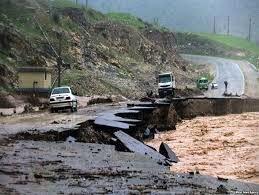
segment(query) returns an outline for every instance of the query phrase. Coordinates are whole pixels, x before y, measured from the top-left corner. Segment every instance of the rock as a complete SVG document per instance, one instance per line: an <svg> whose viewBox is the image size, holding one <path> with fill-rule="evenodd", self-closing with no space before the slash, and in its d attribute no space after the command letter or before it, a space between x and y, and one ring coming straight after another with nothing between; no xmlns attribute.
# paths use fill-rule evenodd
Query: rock
<svg viewBox="0 0 259 195"><path fill-rule="evenodd" d="M114 133L114 134L119 141L130 151L137 153L141 155L150 157L150 158L155 160L159 163L163 164L167 164L165 161L166 159L167 158L156 151L155 151L143 143L135 139L122 131L118 131Z"/></svg>
<svg viewBox="0 0 259 195"><path fill-rule="evenodd" d="M159 153L168 158L169 160L170 161L176 163L180 162L179 161L178 157L176 155L170 148L166 143L162 142L159 149Z"/></svg>
<svg viewBox="0 0 259 195"><path fill-rule="evenodd" d="M223 178L218 176L217 179L220 181L227 182L229 180L227 178Z"/></svg>
<svg viewBox="0 0 259 195"><path fill-rule="evenodd" d="M54 121L50 124L59 124L59 122L55 121Z"/></svg>
<svg viewBox="0 0 259 195"><path fill-rule="evenodd" d="M228 194L228 190L227 189L224 185L220 185L219 187L218 185L217 192L217 193L224 194Z"/></svg>

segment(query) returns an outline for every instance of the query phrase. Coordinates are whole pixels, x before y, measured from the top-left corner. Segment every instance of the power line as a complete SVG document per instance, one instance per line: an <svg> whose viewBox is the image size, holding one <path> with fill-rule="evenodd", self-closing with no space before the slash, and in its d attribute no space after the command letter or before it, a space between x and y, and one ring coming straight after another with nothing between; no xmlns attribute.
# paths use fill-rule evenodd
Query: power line
<svg viewBox="0 0 259 195"><path fill-rule="evenodd" d="M47 41L49 45L53 51L57 58L58 57L59 57L58 53L57 52L51 43L48 38L48 34L44 31L40 23L37 19L36 16L37 18L36 14L33 18L41 31L44 37ZM41 12L45 14L45 13L41 6L40 6L36 0L33 0L35 4Z"/></svg>
<svg viewBox="0 0 259 195"><path fill-rule="evenodd" d="M47 33L45 32L40 24L40 23L37 19L35 15L34 18L34 19L38 25L44 37L47 41L49 45L53 51L57 58L58 75L59 76L55 79L53 85L52 83L52 88L55 84L57 79L58 79L58 84L59 88L61 85L61 75L69 66L70 68L70 64L66 64L62 61L64 60L61 58L62 45L61 41L61 37L60 33L58 36L59 42L59 52L57 52L49 40L48 37ZM36 0L34 0L34 2L39 9L40 10L45 14L44 10L41 7ZM64 64L66 65L66 66L64 70L61 70L61 66Z"/></svg>
<svg viewBox="0 0 259 195"><path fill-rule="evenodd" d="M45 33L45 32L40 24L36 18L36 16L33 17L35 18L33 18L41 31L44 37L53 51L56 56L56 57L60 57L59 56L57 52L53 46L52 45L48 38L47 33Z"/></svg>

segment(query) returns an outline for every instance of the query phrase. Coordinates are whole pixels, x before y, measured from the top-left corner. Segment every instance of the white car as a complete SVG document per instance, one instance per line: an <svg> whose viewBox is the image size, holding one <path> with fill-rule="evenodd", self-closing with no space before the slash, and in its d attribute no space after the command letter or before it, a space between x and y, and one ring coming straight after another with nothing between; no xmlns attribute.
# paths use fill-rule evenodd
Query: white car
<svg viewBox="0 0 259 195"><path fill-rule="evenodd" d="M77 111L78 101L77 103L77 98L73 95L70 87L65 86L63 87L58 87L53 89L52 91L49 100L51 113L61 109L68 109L68 108L73 112Z"/></svg>
<svg viewBox="0 0 259 195"><path fill-rule="evenodd" d="M211 89L218 89L218 84L216 82L212 82L211 85Z"/></svg>

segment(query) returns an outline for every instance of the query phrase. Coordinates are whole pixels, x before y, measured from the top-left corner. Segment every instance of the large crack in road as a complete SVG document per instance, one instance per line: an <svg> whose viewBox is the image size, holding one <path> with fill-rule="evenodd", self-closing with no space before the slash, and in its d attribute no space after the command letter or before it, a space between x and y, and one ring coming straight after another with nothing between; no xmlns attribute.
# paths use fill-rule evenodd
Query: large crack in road
<svg viewBox="0 0 259 195"><path fill-rule="evenodd" d="M191 118L201 115L220 115L230 113L259 110L258 100L246 99L221 99L220 101L216 98L206 99L189 98L173 100L172 104L163 102L154 103L130 103L127 107L119 105L97 105L80 110L77 114L46 114L18 116L17 118L9 117L1 118L0 167L0 191L16 194L26 194L30 193L39 194L47 193L62 194L124 194L142 194L173 193L203 193L207 194L224 193L230 193L234 191L259 191L259 185L215 178L195 173L180 174L171 172L166 164L161 161L160 155L158 160L147 153L157 153L150 148L142 152L121 152L127 151L111 144L119 141L112 135L120 129L120 125L129 127L125 132L136 138L142 139L147 127L151 128L151 133L156 127L159 131L173 129L177 122L177 118ZM70 129L64 128L77 121L81 124ZM131 139L132 145L138 145L137 140ZM79 116L73 121L69 121L69 117ZM40 124L40 117L47 116ZM26 129L30 124L32 128ZM87 122L81 122L84 118ZM46 123L48 128L44 129ZM138 148L133 146L132 150ZM240 108L236 109L237 104ZM8 127L12 128L9 132Z"/></svg>

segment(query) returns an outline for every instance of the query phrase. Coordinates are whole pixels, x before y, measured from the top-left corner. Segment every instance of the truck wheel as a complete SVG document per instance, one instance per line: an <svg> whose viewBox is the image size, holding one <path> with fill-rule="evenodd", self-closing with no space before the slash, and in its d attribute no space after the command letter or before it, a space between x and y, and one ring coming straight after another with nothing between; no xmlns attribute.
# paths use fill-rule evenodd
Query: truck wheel
<svg viewBox="0 0 259 195"><path fill-rule="evenodd" d="M50 110L51 113L54 113L55 111L54 107L53 109L52 107Z"/></svg>

